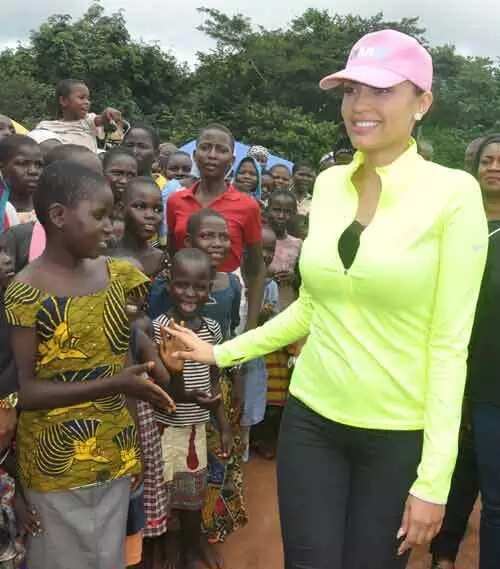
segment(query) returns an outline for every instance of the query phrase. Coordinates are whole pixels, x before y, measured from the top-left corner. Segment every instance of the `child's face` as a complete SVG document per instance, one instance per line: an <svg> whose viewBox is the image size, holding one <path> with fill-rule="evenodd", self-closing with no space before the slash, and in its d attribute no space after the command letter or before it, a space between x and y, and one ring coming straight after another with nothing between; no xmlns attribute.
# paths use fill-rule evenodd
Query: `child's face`
<svg viewBox="0 0 500 569"><path fill-rule="evenodd" d="M182 154L172 154L168 159L165 171L166 178L169 180L175 179L180 180L190 175L192 167L192 162L189 156Z"/></svg>
<svg viewBox="0 0 500 569"><path fill-rule="evenodd" d="M15 129L11 119L3 115L0 115L0 140L6 136L8 136L12 134L15 134Z"/></svg>
<svg viewBox="0 0 500 569"><path fill-rule="evenodd" d="M202 177L213 179L224 179L232 164L233 160L233 150L231 140L228 134L219 130L215 129L205 131L198 141L195 153L195 159Z"/></svg>
<svg viewBox="0 0 500 569"><path fill-rule="evenodd" d="M0 289L4 288L8 285L10 281L15 275L14 269L14 265L12 259L9 254L6 247L6 241L5 234L0 235Z"/></svg>
<svg viewBox="0 0 500 569"><path fill-rule="evenodd" d="M17 151L5 165L1 165L3 175L7 183L13 192L21 195L32 194L37 190L38 183L43 167L43 158L38 144L28 144L19 147Z"/></svg>
<svg viewBox="0 0 500 569"><path fill-rule="evenodd" d="M283 166L280 166L273 169L271 173L273 180L274 185L274 189L289 189L291 181L291 177L290 173L287 168Z"/></svg>
<svg viewBox="0 0 500 569"><path fill-rule="evenodd" d="M111 190L106 183L95 187L91 197L81 200L72 207L63 206L63 212L61 216L60 227L63 233L65 242L73 255L77 258L96 258L104 252L111 237L113 229L111 221L114 200Z"/></svg>
<svg viewBox="0 0 500 569"><path fill-rule="evenodd" d="M213 268L217 269L225 260L229 252L231 243L227 224L224 219L215 216L206 218L201 222L197 235L189 237L190 241L190 246L200 249L209 255L211 259Z"/></svg>
<svg viewBox="0 0 500 569"><path fill-rule="evenodd" d="M104 174L110 185L116 200L121 200L127 183L138 175L138 167L137 160L132 157L124 155L117 155L107 166Z"/></svg>
<svg viewBox="0 0 500 569"><path fill-rule="evenodd" d="M249 160L245 160L242 164L239 169L235 179L235 183L238 189L243 192L248 193L254 192L256 188L258 181L258 174L254 164Z"/></svg>
<svg viewBox="0 0 500 569"><path fill-rule="evenodd" d="M138 181L132 181L127 190L124 204L126 232L132 234L142 241L149 241L158 231L162 220L163 208L161 193L158 187L153 183L146 183Z"/></svg>
<svg viewBox="0 0 500 569"><path fill-rule="evenodd" d="M269 174L263 174L261 184L263 193L266 192L268 196L274 189L274 182L273 177Z"/></svg>
<svg viewBox="0 0 500 569"><path fill-rule="evenodd" d="M296 208L293 196L285 196L280 195L270 199L268 207L268 215L270 223L277 235L279 237L283 236L286 232L287 225L294 214L295 214Z"/></svg>
<svg viewBox="0 0 500 569"><path fill-rule="evenodd" d="M169 294L173 305L181 318L186 320L190 320L197 316L202 308L208 300L211 287L212 277L212 272L210 268L206 263L202 263L198 261L188 261L176 262L174 261L171 272L171 280L169 286Z"/></svg>
<svg viewBox="0 0 500 569"><path fill-rule="evenodd" d="M88 87L82 83L73 86L68 96L66 97L60 97L59 102L63 113L63 117L68 120L80 120L85 118L90 109L90 93Z"/></svg>
<svg viewBox="0 0 500 569"><path fill-rule="evenodd" d="M300 191L307 193L312 193L312 190L316 176L315 172L311 168L303 166L299 168L296 172L294 176L294 184L296 188Z"/></svg>
<svg viewBox="0 0 500 569"><path fill-rule="evenodd" d="M149 132L140 128L132 128L127 134L125 139L122 145L132 151L136 158L138 163L138 171L139 175L148 175L151 171L153 163L156 157L156 153L153 141Z"/></svg>
<svg viewBox="0 0 500 569"><path fill-rule="evenodd" d="M263 228L262 237L262 247L264 262L266 267L270 266L273 260L275 254L276 244L276 233L268 228Z"/></svg>

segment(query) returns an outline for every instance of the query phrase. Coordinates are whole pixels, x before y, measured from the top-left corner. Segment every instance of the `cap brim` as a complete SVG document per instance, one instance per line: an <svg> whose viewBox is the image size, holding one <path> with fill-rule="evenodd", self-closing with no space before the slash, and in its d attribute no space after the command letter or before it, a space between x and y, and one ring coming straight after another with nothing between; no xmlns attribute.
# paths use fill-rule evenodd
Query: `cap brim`
<svg viewBox="0 0 500 569"><path fill-rule="evenodd" d="M329 90L337 87L347 80L357 82L377 88L389 88L408 80L401 75L385 69L368 66L356 66L349 69L347 68L341 71L323 78L319 84L320 88L324 90Z"/></svg>

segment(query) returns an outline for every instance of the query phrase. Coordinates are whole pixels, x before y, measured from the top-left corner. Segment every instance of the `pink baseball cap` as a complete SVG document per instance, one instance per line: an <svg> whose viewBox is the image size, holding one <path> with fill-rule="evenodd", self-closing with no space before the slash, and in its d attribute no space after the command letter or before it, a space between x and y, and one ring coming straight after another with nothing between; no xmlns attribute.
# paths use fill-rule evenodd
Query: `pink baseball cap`
<svg viewBox="0 0 500 569"><path fill-rule="evenodd" d="M394 30L388 29L364 35L352 48L345 70L329 75L321 80L320 87L325 90L337 87L345 80L350 80L378 88L388 88L408 80L424 91L430 91L432 86L433 72L432 58L427 50L414 38Z"/></svg>

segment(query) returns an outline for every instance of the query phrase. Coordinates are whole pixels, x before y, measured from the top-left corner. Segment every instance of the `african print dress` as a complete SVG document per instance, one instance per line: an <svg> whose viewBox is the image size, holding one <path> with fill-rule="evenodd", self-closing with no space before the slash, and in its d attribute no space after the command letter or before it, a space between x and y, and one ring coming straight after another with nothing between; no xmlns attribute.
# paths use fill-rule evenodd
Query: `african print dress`
<svg viewBox="0 0 500 569"><path fill-rule="evenodd" d="M126 260L107 259L110 280L108 286L95 294L79 297L58 297L50 295L22 282L14 282L8 287L5 297L6 317L12 326L36 328L39 343L36 358L36 376L39 381L82 382L115 375L124 367L128 350L130 333L129 322L125 309L127 296L145 294L148 278ZM42 492L75 489L124 477L140 472L140 454L134 421L128 411L125 396L119 394L67 407L21 412L17 435L18 458L21 479L25 488Z"/></svg>

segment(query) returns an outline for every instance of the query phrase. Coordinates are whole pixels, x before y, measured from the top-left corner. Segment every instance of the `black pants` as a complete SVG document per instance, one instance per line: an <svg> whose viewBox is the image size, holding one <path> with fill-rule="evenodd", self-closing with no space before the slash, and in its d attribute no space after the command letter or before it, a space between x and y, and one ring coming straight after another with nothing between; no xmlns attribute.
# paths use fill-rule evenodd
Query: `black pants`
<svg viewBox="0 0 500 569"><path fill-rule="evenodd" d="M282 422L278 455L278 482L280 513L285 554L285 569L404 569L409 556L397 557L398 542L396 538L409 490L416 477L416 471L421 457L423 436L422 431L387 431L353 428L325 419L291 397L285 410Z"/></svg>
<svg viewBox="0 0 500 569"><path fill-rule="evenodd" d="M468 521L478 496L479 488L477 465L472 430L469 424L463 424L461 431L457 461L454 472L443 525L440 532L432 542L431 549L434 559L441 560L455 561L467 527Z"/></svg>

